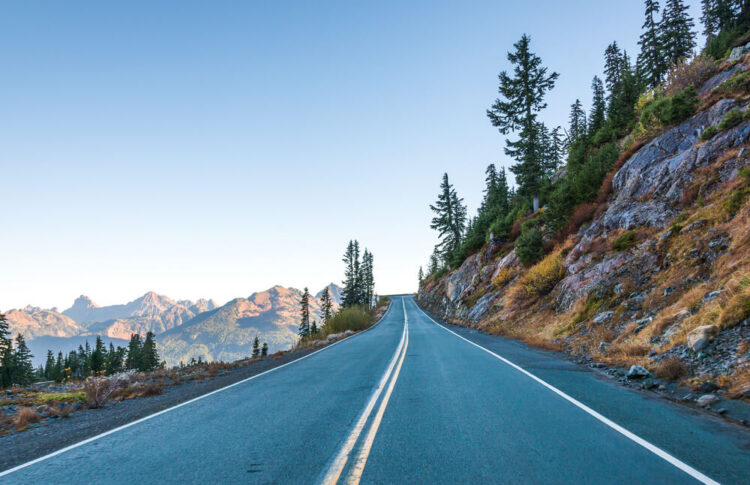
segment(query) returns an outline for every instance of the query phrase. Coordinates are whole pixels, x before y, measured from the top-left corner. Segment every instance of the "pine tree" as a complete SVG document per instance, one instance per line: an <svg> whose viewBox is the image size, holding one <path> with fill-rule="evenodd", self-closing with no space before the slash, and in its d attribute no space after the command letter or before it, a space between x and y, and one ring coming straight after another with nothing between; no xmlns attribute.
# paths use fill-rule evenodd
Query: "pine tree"
<svg viewBox="0 0 750 485"><path fill-rule="evenodd" d="M12 342L9 337L10 333L6 318L4 314L0 313L0 388L7 387L11 385L10 375L12 367Z"/></svg>
<svg viewBox="0 0 750 485"><path fill-rule="evenodd" d="M591 87L593 95L592 102L592 106L589 118L589 123L588 130L589 135L593 137L601 128L603 128L606 121L606 107L605 92L603 83L598 76L594 76Z"/></svg>
<svg viewBox="0 0 750 485"><path fill-rule="evenodd" d="M637 66L641 77L647 87L656 88L662 80L667 70L668 66L665 62L662 51L662 41L660 33L660 23L655 19L660 10L660 6L657 0L645 0L645 20L642 26L643 31L640 36L639 44L640 48L640 52L637 59Z"/></svg>
<svg viewBox="0 0 750 485"><path fill-rule="evenodd" d="M623 55L617 44L616 40L610 44L605 50L605 64L604 68L605 76L605 84L609 93L610 100L621 79L623 63L622 60Z"/></svg>
<svg viewBox="0 0 750 485"><path fill-rule="evenodd" d="M431 229L438 230L440 241L436 246L436 251L444 261L448 261L451 254L460 248L461 239L466 221L466 208L463 204L463 199L458 197L455 190L449 181L447 173L445 173L440 187L441 191L435 204L430 206L430 209L437 214L431 221Z"/></svg>
<svg viewBox="0 0 750 485"><path fill-rule="evenodd" d="M149 372L156 370L159 366L160 361L157 350L153 332L148 331L142 346L141 353L141 368L138 370Z"/></svg>
<svg viewBox="0 0 750 485"><path fill-rule="evenodd" d="M256 358L260 356L260 351L261 353L260 346L260 342L258 336L256 335L253 341L252 348L252 354L253 358Z"/></svg>
<svg viewBox="0 0 750 485"><path fill-rule="evenodd" d="M345 264L345 279L343 284L342 307L350 307L359 304L361 297L360 265L359 244L357 240L350 240L342 260Z"/></svg>
<svg viewBox="0 0 750 485"><path fill-rule="evenodd" d="M140 335L136 333L131 335L128 347L125 365L126 369L131 370L139 370L142 366L142 343L140 339Z"/></svg>
<svg viewBox="0 0 750 485"><path fill-rule="evenodd" d="M538 211L540 192L543 182L543 169L537 131L539 127L536 121L537 114L546 107L544 97L547 91L553 88L559 74L555 73L547 74L547 68L542 67L540 58L529 50L530 38L525 34L514 46L517 51L508 53L508 59L514 66L513 78L505 70L499 74L499 92L502 98L498 98L487 113L493 126L497 127L502 135L506 135L512 132L518 132L519 137L517 141L506 140L505 153L518 162L510 168L516 177L519 187L518 191L521 196L533 198L533 210Z"/></svg>
<svg viewBox="0 0 750 485"><path fill-rule="evenodd" d="M575 103L571 104L571 109L569 117L570 127L570 137L572 142L575 142L586 134L586 129L587 125L585 112L579 99L576 99Z"/></svg>
<svg viewBox="0 0 750 485"><path fill-rule="evenodd" d="M333 315L332 302L330 294L329 288L327 285L324 289L320 299L321 314L322 318L323 327L329 322Z"/></svg>
<svg viewBox="0 0 750 485"><path fill-rule="evenodd" d="M430 275L435 274L439 271L439 260L437 248L434 248L432 255L431 253L428 269L428 271Z"/></svg>
<svg viewBox="0 0 750 485"><path fill-rule="evenodd" d="M22 385L30 384L34 378L34 368L32 362L33 355L31 353L27 345L23 336L19 333L16 337L16 348L14 356L14 367L12 375L12 379L14 383Z"/></svg>
<svg viewBox="0 0 750 485"><path fill-rule="evenodd" d="M95 347L92 353L91 352L90 365L91 371L96 375L101 375L105 369L106 355L106 351L102 340L100 336L96 336Z"/></svg>
<svg viewBox="0 0 750 485"><path fill-rule="evenodd" d="M54 354L52 350L47 350L47 356L46 361L44 366L43 375L45 379L49 380L53 379L54 372L55 368L55 363Z"/></svg>
<svg viewBox="0 0 750 485"><path fill-rule="evenodd" d="M362 260L360 281L361 291L361 300L359 303L363 305L369 310L372 306L372 302L374 290L373 260L374 261L372 253L367 249L365 249Z"/></svg>
<svg viewBox="0 0 750 485"><path fill-rule="evenodd" d="M264 342L262 345L261 352L261 356L264 357L268 355L268 346L267 342Z"/></svg>
<svg viewBox="0 0 750 485"><path fill-rule="evenodd" d="M566 152L566 145L561 133L562 129L559 125L550 132L551 148L550 156L553 163L551 170L552 173L556 172L564 164ZM506 210L507 212L508 205L509 191L505 175L504 168L502 174L502 179L504 183L505 201Z"/></svg>
<svg viewBox="0 0 750 485"><path fill-rule="evenodd" d="M51 378L57 382L62 382L66 379L65 371L66 367L64 363L63 353L59 350L53 373Z"/></svg>
<svg viewBox="0 0 750 485"><path fill-rule="evenodd" d="M666 0L660 25L661 36L660 41L662 48L662 57L666 59L667 65L673 65L689 57L696 44L693 31L694 23L693 19L688 15L688 6L684 4L682 0Z"/></svg>
<svg viewBox="0 0 750 485"><path fill-rule="evenodd" d="M319 333L319 329L317 325L317 323L315 319L312 319L310 329L310 335L313 336Z"/></svg>
<svg viewBox="0 0 750 485"><path fill-rule="evenodd" d="M422 284L423 286L424 279L424 275L423 271L422 266L419 267L418 276L418 285L421 289Z"/></svg>
<svg viewBox="0 0 750 485"><path fill-rule="evenodd" d="M298 334L302 340L310 336L310 323L309 300L309 292L306 286L300 301L300 315L301 315Z"/></svg>

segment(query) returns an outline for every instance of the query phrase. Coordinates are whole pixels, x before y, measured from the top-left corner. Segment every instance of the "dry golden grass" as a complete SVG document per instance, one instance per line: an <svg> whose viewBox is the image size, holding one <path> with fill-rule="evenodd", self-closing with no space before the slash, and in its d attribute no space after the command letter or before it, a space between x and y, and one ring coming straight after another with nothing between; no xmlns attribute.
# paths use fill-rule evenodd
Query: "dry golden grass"
<svg viewBox="0 0 750 485"><path fill-rule="evenodd" d="M514 302L522 302L536 297L545 295L551 291L554 287L565 275L565 268L563 261L562 252L562 248L551 253L538 263L530 268L520 276L516 283L509 290L509 299Z"/></svg>
<svg viewBox="0 0 750 485"><path fill-rule="evenodd" d="M42 419L34 407L23 407L18 410L13 418L13 424L17 430L21 430L26 428L30 424L38 422Z"/></svg>
<svg viewBox="0 0 750 485"><path fill-rule="evenodd" d="M672 381L674 381L682 377L687 374L689 370L682 360L678 357L668 357L657 364L651 369L654 374L659 377Z"/></svg>

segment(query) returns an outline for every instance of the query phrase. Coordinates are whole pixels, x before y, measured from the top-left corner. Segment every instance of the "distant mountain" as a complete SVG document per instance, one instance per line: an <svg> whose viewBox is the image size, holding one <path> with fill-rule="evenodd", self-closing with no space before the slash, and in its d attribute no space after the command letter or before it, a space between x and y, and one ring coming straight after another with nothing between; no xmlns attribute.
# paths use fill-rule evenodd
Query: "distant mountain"
<svg viewBox="0 0 750 485"><path fill-rule="evenodd" d="M86 330L74 320L66 316L51 310L42 309L38 307L28 306L19 310L11 310L6 313L7 321L9 325L9 329L14 337L19 333L23 334L25 338L29 341L41 336L64 337L71 337L82 333Z"/></svg>
<svg viewBox="0 0 750 485"><path fill-rule="evenodd" d="M180 325L200 313L216 309L216 304L211 300L201 299L194 303L188 300L175 301L165 296L150 291L141 297L126 304L99 307L87 296L82 295L76 299L72 307L61 313L84 326L88 333L105 335L109 337L126 339L133 333L145 334L149 331L157 334Z"/></svg>
<svg viewBox="0 0 750 485"><path fill-rule="evenodd" d="M343 289L334 283L331 283L322 289L315 295L316 299L320 299L322 296L325 288L328 288L332 299L336 304L340 305L342 300L342 293Z"/></svg>
<svg viewBox="0 0 750 485"><path fill-rule="evenodd" d="M296 343L298 326L301 291L293 288L275 286L266 291L254 293L249 298L238 298L217 309L203 313L180 326L167 331L157 337L160 355L171 365L201 357L206 360L218 360L231 361L250 355L252 342L255 336L268 343L270 352L289 348ZM311 318L319 320L320 305L319 298L310 298ZM340 294L340 288L332 284L331 289L332 296ZM338 295L334 299L334 307L339 308Z"/></svg>

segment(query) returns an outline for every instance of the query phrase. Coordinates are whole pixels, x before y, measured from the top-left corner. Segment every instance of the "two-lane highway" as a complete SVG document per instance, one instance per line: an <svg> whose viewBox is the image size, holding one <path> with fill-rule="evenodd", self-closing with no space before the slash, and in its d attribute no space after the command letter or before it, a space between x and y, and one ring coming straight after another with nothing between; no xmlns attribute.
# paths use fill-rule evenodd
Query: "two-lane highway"
<svg viewBox="0 0 750 485"><path fill-rule="evenodd" d="M0 483L359 483L714 483L744 483L750 466L750 454L741 447L750 442L740 431L719 426L711 431L677 406L663 401L647 401L631 392L583 373L563 381L553 357L532 349L522 349L508 361L494 346L496 340L475 341L434 322L408 297L395 297L387 315L378 326L292 363L1 474ZM599 401L605 409L612 401L626 403L639 413L635 419L625 410L613 418L596 406ZM548 362L557 374L540 372L513 363L523 361ZM572 389L586 382L586 392L566 392L567 381ZM649 429L647 437L632 430ZM669 423L660 430L657 423Z"/></svg>

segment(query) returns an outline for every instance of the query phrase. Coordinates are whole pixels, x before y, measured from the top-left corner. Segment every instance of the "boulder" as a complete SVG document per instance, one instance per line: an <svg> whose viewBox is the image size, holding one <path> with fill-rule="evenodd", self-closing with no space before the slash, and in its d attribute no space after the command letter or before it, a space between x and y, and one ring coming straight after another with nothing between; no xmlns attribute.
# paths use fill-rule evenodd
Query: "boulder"
<svg viewBox="0 0 750 485"><path fill-rule="evenodd" d="M687 338L687 344L690 349L694 351L699 351L704 348L718 334L720 330L717 325L705 325L696 328L688 333Z"/></svg>
<svg viewBox="0 0 750 485"><path fill-rule="evenodd" d="M728 58L728 62L733 62L738 60L742 58L746 53L750 52L750 41L748 43L742 46L736 47L732 49Z"/></svg>
<svg viewBox="0 0 750 485"><path fill-rule="evenodd" d="M712 394L706 394L699 397L696 402L699 406L704 407L706 407L719 401L719 399L716 395Z"/></svg>
<svg viewBox="0 0 750 485"><path fill-rule="evenodd" d="M639 379L648 377L650 374L646 368L639 365L632 365L626 375L628 379Z"/></svg>
<svg viewBox="0 0 750 485"><path fill-rule="evenodd" d="M614 314L614 311L605 311L597 314L593 317L592 322L596 324L599 324L610 320Z"/></svg>

